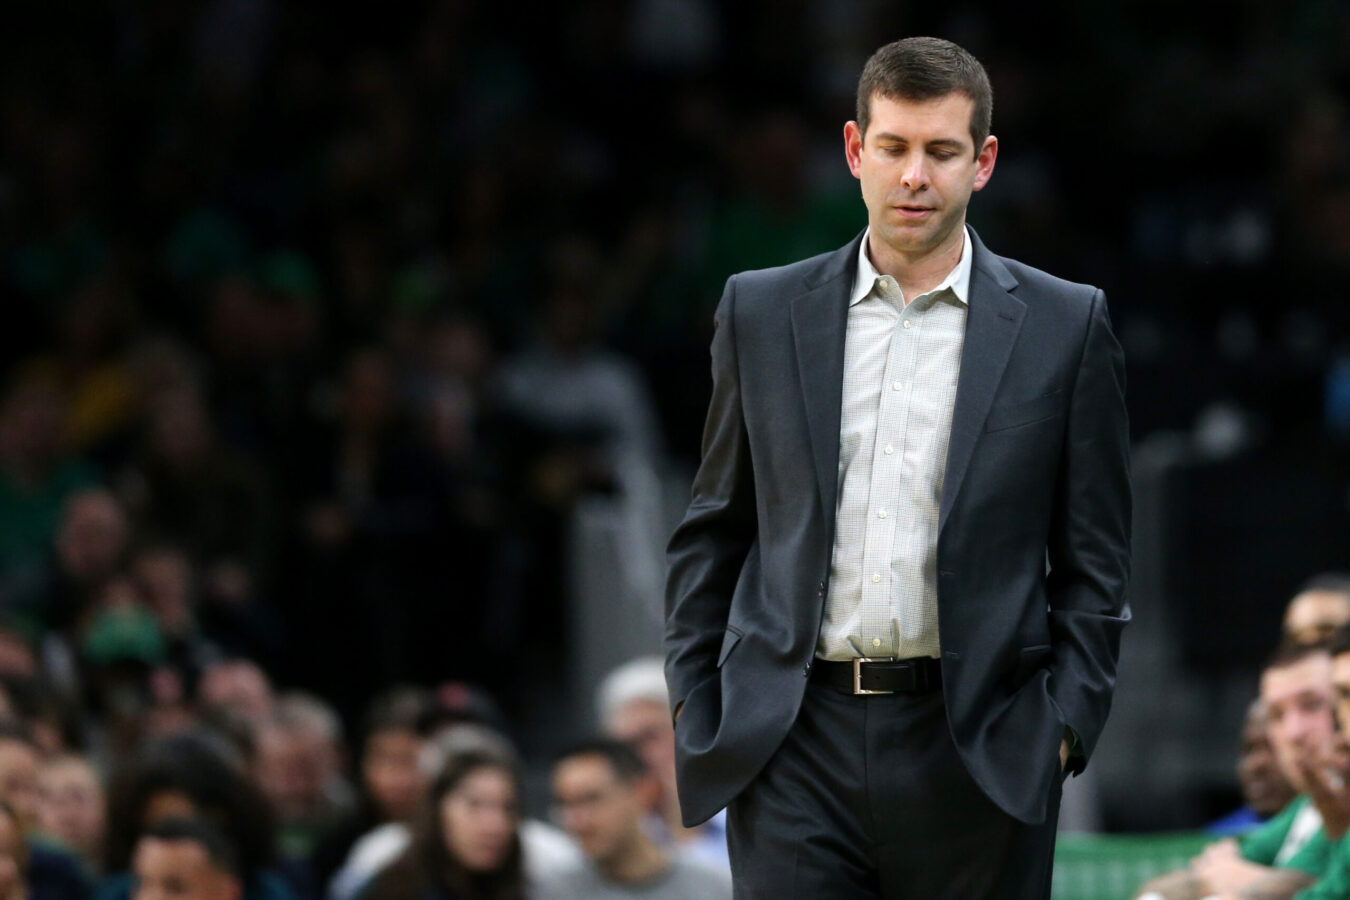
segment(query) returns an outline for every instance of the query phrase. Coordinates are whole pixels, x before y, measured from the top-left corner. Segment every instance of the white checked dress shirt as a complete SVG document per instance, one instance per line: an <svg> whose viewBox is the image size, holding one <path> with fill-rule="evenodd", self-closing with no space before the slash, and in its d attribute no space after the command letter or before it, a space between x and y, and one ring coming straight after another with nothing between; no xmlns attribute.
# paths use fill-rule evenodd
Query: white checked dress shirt
<svg viewBox="0 0 1350 900"><path fill-rule="evenodd" d="M937 609L936 548L943 479L964 340L973 246L966 232L960 262L936 288L906 303L896 279L878 274L867 253L870 229L862 241L847 318L841 417L838 502L830 584L816 654L823 659L842 660L860 657L940 656Z"/></svg>

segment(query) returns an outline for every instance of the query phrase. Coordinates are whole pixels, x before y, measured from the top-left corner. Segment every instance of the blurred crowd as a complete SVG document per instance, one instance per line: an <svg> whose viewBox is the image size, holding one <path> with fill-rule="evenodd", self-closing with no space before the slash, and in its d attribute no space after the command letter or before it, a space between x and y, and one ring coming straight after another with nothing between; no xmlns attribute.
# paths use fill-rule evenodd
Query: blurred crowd
<svg viewBox="0 0 1350 900"><path fill-rule="evenodd" d="M1186 869L1155 878L1138 889L1137 900L1183 900L1297 897L1301 900L1335 900L1350 897L1350 734L1350 574L1327 574L1311 579L1287 606L1279 645L1261 673L1259 695L1251 705L1241 735L1237 773L1245 805L1208 826L1215 839Z"/></svg>
<svg viewBox="0 0 1350 900"><path fill-rule="evenodd" d="M711 307L730 272L798 259L845 244L865 219L839 147L861 63L884 39L924 32L953 37L984 59L994 81L1000 172L972 209L975 225L997 250L1108 289L1129 360L1134 431L1206 426L1217 403L1221 444L1264 440L1307 448L1350 438L1350 365L1339 293L1350 262L1349 12L1338 3L1236 3L1218 18L1168 7L1165 24L1101 4L716 3L711 0L599 0L518 8L469 0L394 0L372 9L301 0L17 1L0 18L0 897L274 898L600 896L644 884L652 897L717 896L726 856L717 821L692 832L680 826L660 665L641 661L606 683L596 709L607 733L549 764L548 797L524 797L518 715L531 691L566 668L568 519L580 498L602 496L650 517L653 487L669 467L694 461L706 399ZM552 802L555 825L523 817L523 810Z"/></svg>

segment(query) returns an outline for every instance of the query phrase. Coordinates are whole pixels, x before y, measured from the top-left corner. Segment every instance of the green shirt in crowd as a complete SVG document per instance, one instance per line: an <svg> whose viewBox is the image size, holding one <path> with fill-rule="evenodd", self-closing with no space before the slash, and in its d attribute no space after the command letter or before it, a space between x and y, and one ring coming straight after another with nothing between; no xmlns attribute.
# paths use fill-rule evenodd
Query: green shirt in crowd
<svg viewBox="0 0 1350 900"><path fill-rule="evenodd" d="M1334 846L1327 838L1321 826L1321 818L1306 795L1299 795L1276 816L1240 841L1241 854L1244 859L1261 865L1279 868L1294 868L1319 877L1327 870Z"/></svg>

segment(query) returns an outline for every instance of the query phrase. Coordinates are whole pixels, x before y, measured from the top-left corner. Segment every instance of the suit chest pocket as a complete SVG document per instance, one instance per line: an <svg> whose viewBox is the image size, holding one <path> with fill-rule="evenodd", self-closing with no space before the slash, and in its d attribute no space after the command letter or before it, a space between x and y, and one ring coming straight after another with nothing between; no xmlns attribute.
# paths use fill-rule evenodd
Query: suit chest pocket
<svg viewBox="0 0 1350 900"><path fill-rule="evenodd" d="M987 433L1005 430L1054 418L1063 415L1064 391L1058 390L1030 400L993 406L987 418L984 431Z"/></svg>

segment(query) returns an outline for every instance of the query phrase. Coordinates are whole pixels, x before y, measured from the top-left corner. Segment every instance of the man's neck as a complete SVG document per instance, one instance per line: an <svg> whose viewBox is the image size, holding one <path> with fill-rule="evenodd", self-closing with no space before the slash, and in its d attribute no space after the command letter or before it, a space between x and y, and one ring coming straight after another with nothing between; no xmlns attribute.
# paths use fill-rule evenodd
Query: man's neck
<svg viewBox="0 0 1350 900"><path fill-rule="evenodd" d="M896 250L880 240L875 229L869 230L867 251L870 260L880 274L894 276L907 301L934 289L960 262L966 237L964 218L938 246L921 252L911 253Z"/></svg>
<svg viewBox="0 0 1350 900"><path fill-rule="evenodd" d="M651 880L665 871L669 866L669 861L661 849L641 831L637 831L624 846L607 858L596 861L597 867L603 876L611 881L622 884L633 884Z"/></svg>

